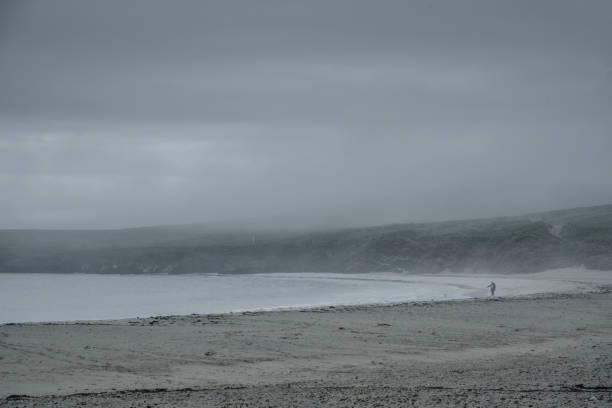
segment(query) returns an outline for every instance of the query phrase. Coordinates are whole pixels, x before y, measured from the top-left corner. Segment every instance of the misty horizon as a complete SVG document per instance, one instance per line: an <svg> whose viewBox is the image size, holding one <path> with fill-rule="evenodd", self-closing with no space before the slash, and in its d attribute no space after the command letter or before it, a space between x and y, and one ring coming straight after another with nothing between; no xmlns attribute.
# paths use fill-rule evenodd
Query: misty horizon
<svg viewBox="0 0 612 408"><path fill-rule="evenodd" d="M296 215L286 217L284 223L282 217L276 217L268 219L233 219L206 221L197 221L173 224L143 224L94 228L81 227L77 228L64 228L60 227L44 228L0 228L0 231L85 231L114 231L138 229L157 228L203 227L218 232L229 231L250 231L254 232L261 231L316 231L354 229L384 227L395 225L422 225L489 220L500 220L533 215L548 214L558 211L590 209L612 206L610 203L602 203L591 206L580 206L568 208L551 208L543 210L538 209L531 211L512 213L483 215L477 216L466 216L461 218L419 219L408 219L377 223L342 223L338 221L340 217L329 220L321 216L319 222L313 222L313 217L308 218L308 222L304 225L293 219Z"/></svg>

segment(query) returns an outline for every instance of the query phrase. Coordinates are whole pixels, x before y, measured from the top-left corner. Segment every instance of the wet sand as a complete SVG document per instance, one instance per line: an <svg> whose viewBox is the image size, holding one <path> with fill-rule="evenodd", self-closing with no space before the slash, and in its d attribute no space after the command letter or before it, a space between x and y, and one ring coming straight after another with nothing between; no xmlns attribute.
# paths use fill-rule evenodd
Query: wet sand
<svg viewBox="0 0 612 408"><path fill-rule="evenodd" d="M386 305L334 307L307 310L213 315L198 315L57 324L17 324L0 326L0 406L15 407L48 406L99 406L103 407L156 406L229 406L236 407L305 406L389 406L508 406L559 407L610 406L612 402L612 293L607 286L591 293L555 294Z"/></svg>

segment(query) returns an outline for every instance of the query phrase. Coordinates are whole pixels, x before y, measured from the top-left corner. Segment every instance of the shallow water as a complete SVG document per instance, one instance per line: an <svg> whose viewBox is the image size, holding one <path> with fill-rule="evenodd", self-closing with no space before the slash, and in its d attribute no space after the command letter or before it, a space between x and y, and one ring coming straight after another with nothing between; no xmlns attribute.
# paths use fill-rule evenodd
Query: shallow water
<svg viewBox="0 0 612 408"><path fill-rule="evenodd" d="M104 275L82 274L0 274L0 323L111 319L176 314L205 313L220 313L251 310L264 310L329 305L453 299L488 296L487 284L491 279L502 280L498 285L500 295L520 294L572 289L576 286L566 281L535 280L531 277L508 277L481 275L460 276L456 275L425 276L392 274L362 274L358 275L302 273L296 274L218 275Z"/></svg>

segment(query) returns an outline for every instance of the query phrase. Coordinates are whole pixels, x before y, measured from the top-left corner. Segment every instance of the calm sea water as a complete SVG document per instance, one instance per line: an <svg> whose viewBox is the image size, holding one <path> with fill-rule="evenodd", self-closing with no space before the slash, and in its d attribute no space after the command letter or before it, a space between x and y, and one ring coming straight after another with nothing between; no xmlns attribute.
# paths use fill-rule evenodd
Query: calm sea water
<svg viewBox="0 0 612 408"><path fill-rule="evenodd" d="M363 275L313 274L270 274L221 276L209 275L102 275L80 274L0 274L0 323L108 319L196 313L219 313L250 310L262 310L344 304L376 303L424 300L453 299L488 295L486 286L490 278L484 276L470 277L421 277L408 275L374 274ZM538 291L532 281L521 284L519 279L498 286L501 293L522 293Z"/></svg>

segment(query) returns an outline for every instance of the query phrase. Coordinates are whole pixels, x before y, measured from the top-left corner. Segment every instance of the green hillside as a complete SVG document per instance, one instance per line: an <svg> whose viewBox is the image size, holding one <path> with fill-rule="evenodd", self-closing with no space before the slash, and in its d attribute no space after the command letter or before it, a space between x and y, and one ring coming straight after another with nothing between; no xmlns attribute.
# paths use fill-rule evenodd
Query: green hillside
<svg viewBox="0 0 612 408"><path fill-rule="evenodd" d="M119 230L90 231L0 230L0 272L171 273L336 272L406 271L415 273L444 271L465 272L528 273L554 268L581 265L595 269L612 270L612 205L531 214L515 217L433 223L405 224L327 231L261 231L215 228L204 225L153 227Z"/></svg>

